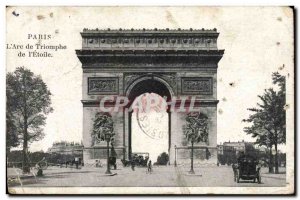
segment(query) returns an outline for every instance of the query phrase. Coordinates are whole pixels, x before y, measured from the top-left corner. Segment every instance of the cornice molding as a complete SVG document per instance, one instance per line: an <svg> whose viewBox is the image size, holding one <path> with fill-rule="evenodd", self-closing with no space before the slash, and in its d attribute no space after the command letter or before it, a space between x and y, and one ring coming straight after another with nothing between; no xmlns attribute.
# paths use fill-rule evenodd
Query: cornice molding
<svg viewBox="0 0 300 200"><path fill-rule="evenodd" d="M106 33L112 34L116 33L120 34L121 33L137 33L141 34L142 33L165 33L169 34L176 33L185 33L189 34L196 33L218 33L216 28L210 29L203 29L205 28L197 29L192 29L194 28L186 29L180 29L182 28L174 29L168 29L170 28L162 29L155 28L151 29L144 29L146 28L138 29L132 29L134 28L128 29L121 29L123 28L115 29L109 29L111 28L105 29L97 29L99 28L92 29L84 28L82 33L80 34L99 33L101 34Z"/></svg>
<svg viewBox="0 0 300 200"><path fill-rule="evenodd" d="M122 64L131 63L147 63L151 64L168 63L203 63L213 63L217 64L220 60L224 54L224 50L191 50L193 49L185 50L175 50L177 49L159 50L155 49L149 50L138 50L134 49L118 50L109 49L105 50L76 50L77 56L83 65L83 69L85 64L106 63L118 63Z"/></svg>
<svg viewBox="0 0 300 200"><path fill-rule="evenodd" d="M127 48L123 49L118 48L114 49L115 48L109 48L105 49L88 49L76 50L77 55L89 55L89 54L94 56L97 55L115 55L113 56L120 55L125 55L123 54L130 55L145 55L149 54L164 55L162 56L169 55L197 55L201 54L201 56L204 55L210 55L219 54L223 55L224 51L225 50L217 50L213 49L209 50L199 49L186 49L174 48L170 49L162 48L142 49Z"/></svg>

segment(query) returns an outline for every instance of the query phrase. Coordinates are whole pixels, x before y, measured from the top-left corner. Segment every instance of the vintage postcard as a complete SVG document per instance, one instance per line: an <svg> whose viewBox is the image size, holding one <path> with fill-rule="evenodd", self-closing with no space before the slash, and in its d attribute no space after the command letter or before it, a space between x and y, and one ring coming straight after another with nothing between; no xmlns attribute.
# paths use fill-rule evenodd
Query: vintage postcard
<svg viewBox="0 0 300 200"><path fill-rule="evenodd" d="M93 194L102 195L106 194L119 195L126 194L141 195L145 194L194 195L250 194L265 195L291 195L295 193L295 118L294 7L70 7L36 7L6 6L6 146L7 194L73 194L80 195Z"/></svg>

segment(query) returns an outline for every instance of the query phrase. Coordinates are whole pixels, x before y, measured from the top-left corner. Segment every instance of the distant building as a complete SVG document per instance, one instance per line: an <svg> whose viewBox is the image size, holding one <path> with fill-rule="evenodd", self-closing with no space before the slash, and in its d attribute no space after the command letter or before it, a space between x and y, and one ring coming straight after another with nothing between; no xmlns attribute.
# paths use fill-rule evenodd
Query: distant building
<svg viewBox="0 0 300 200"><path fill-rule="evenodd" d="M52 147L51 147L48 149L48 153L67 154L67 155L82 154L83 150L84 147L83 147L82 143L75 142L71 142L61 141L62 142L57 142L53 143Z"/></svg>
<svg viewBox="0 0 300 200"><path fill-rule="evenodd" d="M234 142L224 142L223 145L223 151L234 151L236 155L237 155L242 152L244 152L246 154L252 154L255 150L254 143L249 142L245 142L243 139L242 141Z"/></svg>
<svg viewBox="0 0 300 200"><path fill-rule="evenodd" d="M229 165L236 162L239 155L242 152L249 155L256 155L256 150L253 143L249 142L241 141L236 142L232 142L228 141L230 142L224 142L223 144L217 145L218 153L218 160L221 165L227 164Z"/></svg>

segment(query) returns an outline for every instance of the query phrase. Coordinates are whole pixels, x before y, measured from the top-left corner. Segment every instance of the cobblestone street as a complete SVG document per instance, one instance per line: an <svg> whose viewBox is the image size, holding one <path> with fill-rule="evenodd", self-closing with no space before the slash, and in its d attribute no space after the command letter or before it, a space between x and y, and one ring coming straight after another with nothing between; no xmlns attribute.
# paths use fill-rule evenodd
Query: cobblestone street
<svg viewBox="0 0 300 200"><path fill-rule="evenodd" d="M133 172L130 167L125 168L121 167L116 170L112 170L112 172L117 174L113 176L109 176L105 175L106 167L100 168L84 167L81 169L68 168L50 167L46 170L44 170L44 177L29 177L21 179L23 186L39 186L43 187L56 186L112 186L132 186L157 187L161 186L168 187L184 187L188 186L209 187L225 187L229 186L246 187L264 187L285 186L286 180L285 168L280 169L282 173L280 174L267 174L267 168L263 168L261 173L262 179L262 183L260 184L249 181L242 181L239 183L234 182L233 173L231 166L209 166L195 167L195 175L188 174L189 166L180 166L176 167L172 166L154 166L151 174L146 172L147 168L136 168ZM8 176L9 174L12 169L8 169Z"/></svg>

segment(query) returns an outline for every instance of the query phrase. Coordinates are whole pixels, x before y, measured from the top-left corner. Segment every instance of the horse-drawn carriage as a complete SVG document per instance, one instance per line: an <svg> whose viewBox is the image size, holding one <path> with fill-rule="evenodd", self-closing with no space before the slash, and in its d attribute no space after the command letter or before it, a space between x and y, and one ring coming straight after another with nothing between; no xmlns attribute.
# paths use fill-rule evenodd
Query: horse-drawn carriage
<svg viewBox="0 0 300 200"><path fill-rule="evenodd" d="M237 164L233 164L234 178L234 179L238 184L242 178L243 181L244 180L253 180L254 184L257 180L258 183L261 183L260 168L260 166L258 160L251 156L244 155L238 158L238 162Z"/></svg>

